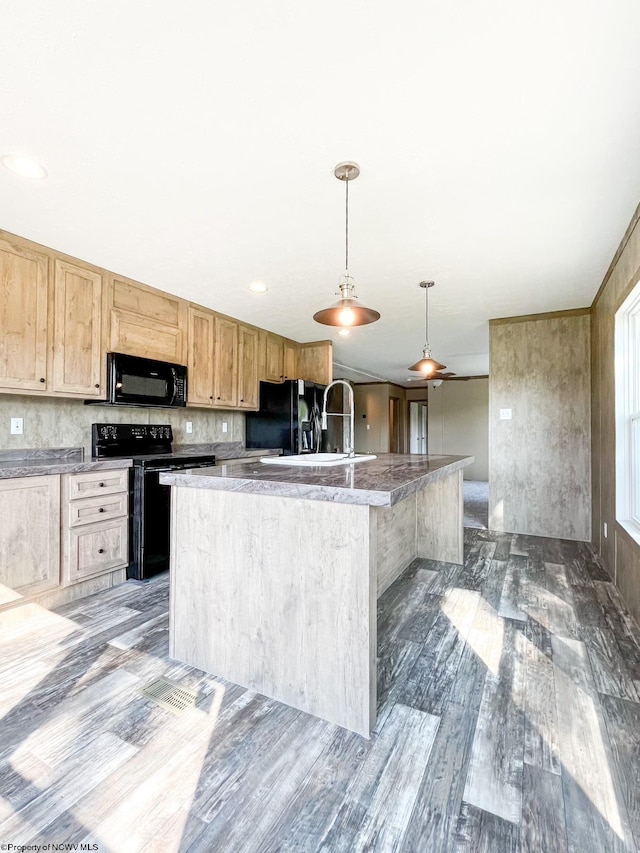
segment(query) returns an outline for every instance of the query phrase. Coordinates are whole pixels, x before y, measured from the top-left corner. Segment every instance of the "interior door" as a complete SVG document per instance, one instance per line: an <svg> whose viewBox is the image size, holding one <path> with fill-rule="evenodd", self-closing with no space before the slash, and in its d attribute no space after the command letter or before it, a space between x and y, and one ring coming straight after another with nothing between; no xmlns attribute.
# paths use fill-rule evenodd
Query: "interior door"
<svg viewBox="0 0 640 853"><path fill-rule="evenodd" d="M389 397L389 453L400 453L401 449L400 444L401 440L400 421L400 399L395 397Z"/></svg>
<svg viewBox="0 0 640 853"><path fill-rule="evenodd" d="M412 401L409 405L410 439L410 453L425 454L428 452L427 436L427 403L420 401Z"/></svg>

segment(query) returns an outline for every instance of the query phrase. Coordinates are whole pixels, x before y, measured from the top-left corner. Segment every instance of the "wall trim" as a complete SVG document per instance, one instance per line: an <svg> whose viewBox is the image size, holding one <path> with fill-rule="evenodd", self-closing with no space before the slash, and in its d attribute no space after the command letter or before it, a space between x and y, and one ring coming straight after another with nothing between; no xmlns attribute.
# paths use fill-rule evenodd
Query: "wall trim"
<svg viewBox="0 0 640 853"><path fill-rule="evenodd" d="M488 321L490 326L496 325L545 320L567 317L585 315L590 315L591 311L591 307L586 307L556 311L510 317L491 319Z"/></svg>
<svg viewBox="0 0 640 853"><path fill-rule="evenodd" d="M591 307L593 308L601 297L604 290L623 252L632 236L634 231L640 220L640 204L638 204L622 239L605 274L604 278L595 296Z"/></svg>

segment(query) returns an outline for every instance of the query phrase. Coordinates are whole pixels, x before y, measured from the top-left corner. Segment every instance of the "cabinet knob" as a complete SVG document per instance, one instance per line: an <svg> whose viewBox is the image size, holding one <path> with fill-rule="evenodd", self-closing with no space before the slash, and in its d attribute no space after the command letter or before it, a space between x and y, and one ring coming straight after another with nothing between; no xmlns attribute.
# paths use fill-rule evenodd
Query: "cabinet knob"
<svg viewBox="0 0 640 853"><path fill-rule="evenodd" d="M97 389L101 388L100 387L100 384L98 383L96 383L94 387Z"/></svg>
<svg viewBox="0 0 640 853"><path fill-rule="evenodd" d="M103 548L99 548L101 549L98 549L98 553L100 554L104 553L104 549Z"/></svg>
<svg viewBox="0 0 640 853"><path fill-rule="evenodd" d="M105 508L104 507L100 507L98 511L101 513L104 513L105 512Z"/></svg>
<svg viewBox="0 0 640 853"><path fill-rule="evenodd" d="M244 402L244 398L241 398L240 402Z"/></svg>
<svg viewBox="0 0 640 853"><path fill-rule="evenodd" d="M104 487L105 485L105 483L103 482L99 482L99 487Z"/></svg>
<svg viewBox="0 0 640 853"><path fill-rule="evenodd" d="M216 399L219 400L221 399L219 395Z"/></svg>
<svg viewBox="0 0 640 853"><path fill-rule="evenodd" d="M44 377L41 377L39 381L42 383L46 383L44 382L46 381Z"/></svg>
<svg viewBox="0 0 640 853"><path fill-rule="evenodd" d="M209 399L213 399L213 395L212 394L209 398Z"/></svg>

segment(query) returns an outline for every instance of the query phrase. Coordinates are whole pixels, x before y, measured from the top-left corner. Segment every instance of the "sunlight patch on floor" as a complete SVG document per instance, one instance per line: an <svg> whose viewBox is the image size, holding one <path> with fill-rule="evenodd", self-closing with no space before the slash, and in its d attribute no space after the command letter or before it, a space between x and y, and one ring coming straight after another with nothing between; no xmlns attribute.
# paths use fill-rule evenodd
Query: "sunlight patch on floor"
<svg viewBox="0 0 640 853"><path fill-rule="evenodd" d="M177 717L166 728L167 742L181 744L174 752L168 752L166 761L161 768L144 779L144 783L133 790L122 803L109 813L108 819L101 822L82 840L82 844L97 844L99 850L143 850L147 844L151 850L161 836L163 850L177 850L189 815L189 808L197 791L204 762L210 747L210 740L218 722L225 692L225 686L219 683L214 689L209 709L195 708L183 716ZM166 798L167 789L175 790L176 796Z"/></svg>

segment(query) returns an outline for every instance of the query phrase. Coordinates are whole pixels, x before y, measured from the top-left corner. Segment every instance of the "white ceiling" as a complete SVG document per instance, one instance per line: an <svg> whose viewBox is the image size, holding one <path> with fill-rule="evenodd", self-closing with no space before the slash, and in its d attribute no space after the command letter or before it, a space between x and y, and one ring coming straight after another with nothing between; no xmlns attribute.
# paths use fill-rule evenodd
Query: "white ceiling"
<svg viewBox="0 0 640 853"><path fill-rule="evenodd" d="M291 0L175 3L168 0L34 0L3 3L0 33L0 154L27 153L42 161L50 175L44 182L28 182L0 167L0 227L301 341L333 338L337 362L401 382L424 345L424 278L437 281L430 293L430 340L435 357L461 376L488 371L488 319L590 305L640 197L640 4L635 0L539 2L414 0L327 0L314 4ZM362 174L350 187L350 267L361 302L380 311L383 319L341 340L334 329L313 323L312 314L332 302L344 264L344 184L332 177L334 164L351 158L360 164ZM246 292L248 284L259 279L270 287L263 297Z"/></svg>

